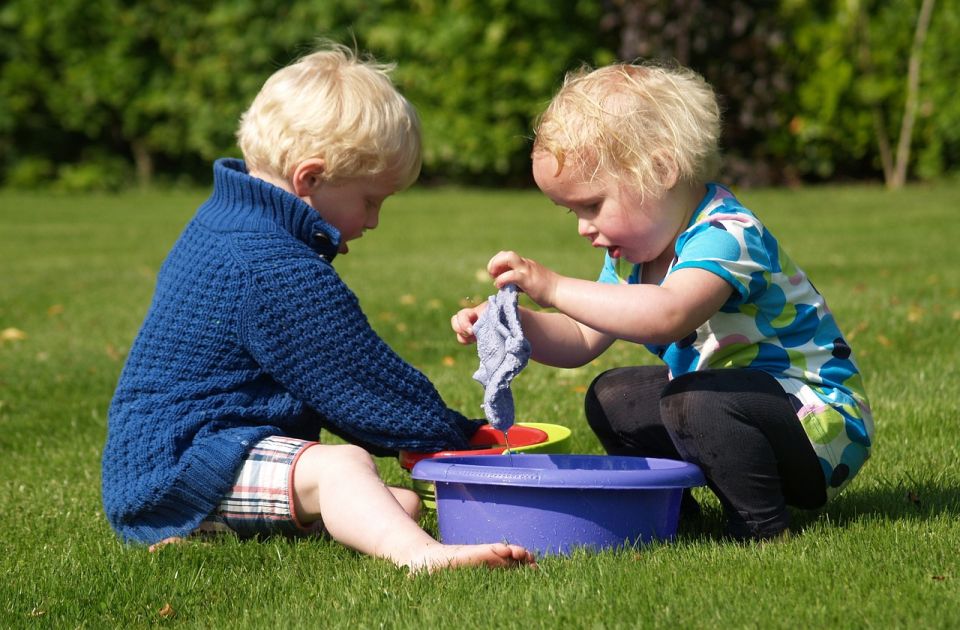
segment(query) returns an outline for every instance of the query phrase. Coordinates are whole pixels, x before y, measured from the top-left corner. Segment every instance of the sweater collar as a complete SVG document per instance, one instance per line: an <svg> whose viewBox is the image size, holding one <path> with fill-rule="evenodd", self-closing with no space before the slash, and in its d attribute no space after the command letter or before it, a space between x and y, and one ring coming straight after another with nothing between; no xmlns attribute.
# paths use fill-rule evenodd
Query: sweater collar
<svg viewBox="0 0 960 630"><path fill-rule="evenodd" d="M249 175L243 161L235 158L221 158L214 162L214 185L212 195L203 206L199 215L205 224L215 229L262 229L272 225L281 227L306 244L328 261L332 261L337 254L341 238L340 230L324 220L309 204L294 195L272 184Z"/></svg>

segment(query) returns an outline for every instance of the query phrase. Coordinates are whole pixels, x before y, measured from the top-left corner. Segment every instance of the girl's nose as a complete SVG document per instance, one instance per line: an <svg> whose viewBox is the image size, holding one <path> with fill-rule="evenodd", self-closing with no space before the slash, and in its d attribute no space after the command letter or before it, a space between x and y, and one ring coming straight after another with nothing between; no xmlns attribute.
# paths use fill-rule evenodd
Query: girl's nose
<svg viewBox="0 0 960 630"><path fill-rule="evenodd" d="M582 236L587 237L595 233L595 229L593 225L587 220L583 218L578 218L578 233Z"/></svg>

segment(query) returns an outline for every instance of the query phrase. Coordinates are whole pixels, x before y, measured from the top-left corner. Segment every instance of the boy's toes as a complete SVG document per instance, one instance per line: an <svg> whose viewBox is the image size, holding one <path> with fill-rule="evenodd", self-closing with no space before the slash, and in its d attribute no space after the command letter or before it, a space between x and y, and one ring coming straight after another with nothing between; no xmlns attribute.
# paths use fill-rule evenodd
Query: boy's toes
<svg viewBox="0 0 960 630"><path fill-rule="evenodd" d="M170 544L178 544L184 542L184 539L181 537L169 537L160 541L149 546L148 551L152 553L158 551L164 547Z"/></svg>
<svg viewBox="0 0 960 630"><path fill-rule="evenodd" d="M494 552L510 564L523 564L536 565L535 559L532 553L524 548L518 545L502 543L498 543L493 546Z"/></svg>

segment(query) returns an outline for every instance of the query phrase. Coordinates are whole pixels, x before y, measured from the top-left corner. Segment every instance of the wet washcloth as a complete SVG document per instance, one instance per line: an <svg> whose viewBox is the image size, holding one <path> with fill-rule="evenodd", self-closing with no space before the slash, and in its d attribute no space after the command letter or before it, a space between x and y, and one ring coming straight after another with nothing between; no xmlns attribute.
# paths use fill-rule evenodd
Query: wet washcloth
<svg viewBox="0 0 960 630"><path fill-rule="evenodd" d="M474 325L474 333L476 337L480 366L472 377L484 386L484 400L482 406L488 422L495 428L504 432L514 424L514 402L509 382L525 367L530 355L530 344L524 337L517 310L518 292L516 285L510 284L499 290L497 294L489 298L487 308Z"/></svg>

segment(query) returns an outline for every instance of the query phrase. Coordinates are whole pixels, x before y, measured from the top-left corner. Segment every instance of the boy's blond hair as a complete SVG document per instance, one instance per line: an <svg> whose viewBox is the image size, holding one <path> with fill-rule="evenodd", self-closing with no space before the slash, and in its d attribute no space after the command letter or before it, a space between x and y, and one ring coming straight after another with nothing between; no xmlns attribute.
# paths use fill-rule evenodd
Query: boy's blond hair
<svg viewBox="0 0 960 630"><path fill-rule="evenodd" d="M265 83L249 108L241 117L237 138L248 167L283 179L291 177L296 166L308 158L322 158L325 162L324 178L332 181L377 175L388 172L397 178L396 184L401 190L414 182L419 174L421 165L420 123L415 109L395 88L389 77L392 65L380 64L371 59L360 59L350 48L324 40L318 50L275 72Z"/></svg>
<svg viewBox="0 0 960 630"><path fill-rule="evenodd" d="M714 177L719 167L720 110L714 91L698 73L679 66L620 63L594 70L584 67L566 76L563 85L537 122L535 130L534 152L543 151L553 155L558 161L558 174L567 165L589 181L601 174L613 176L633 186L643 195L661 196L670 184L671 175L675 175L677 182L703 183Z"/></svg>

